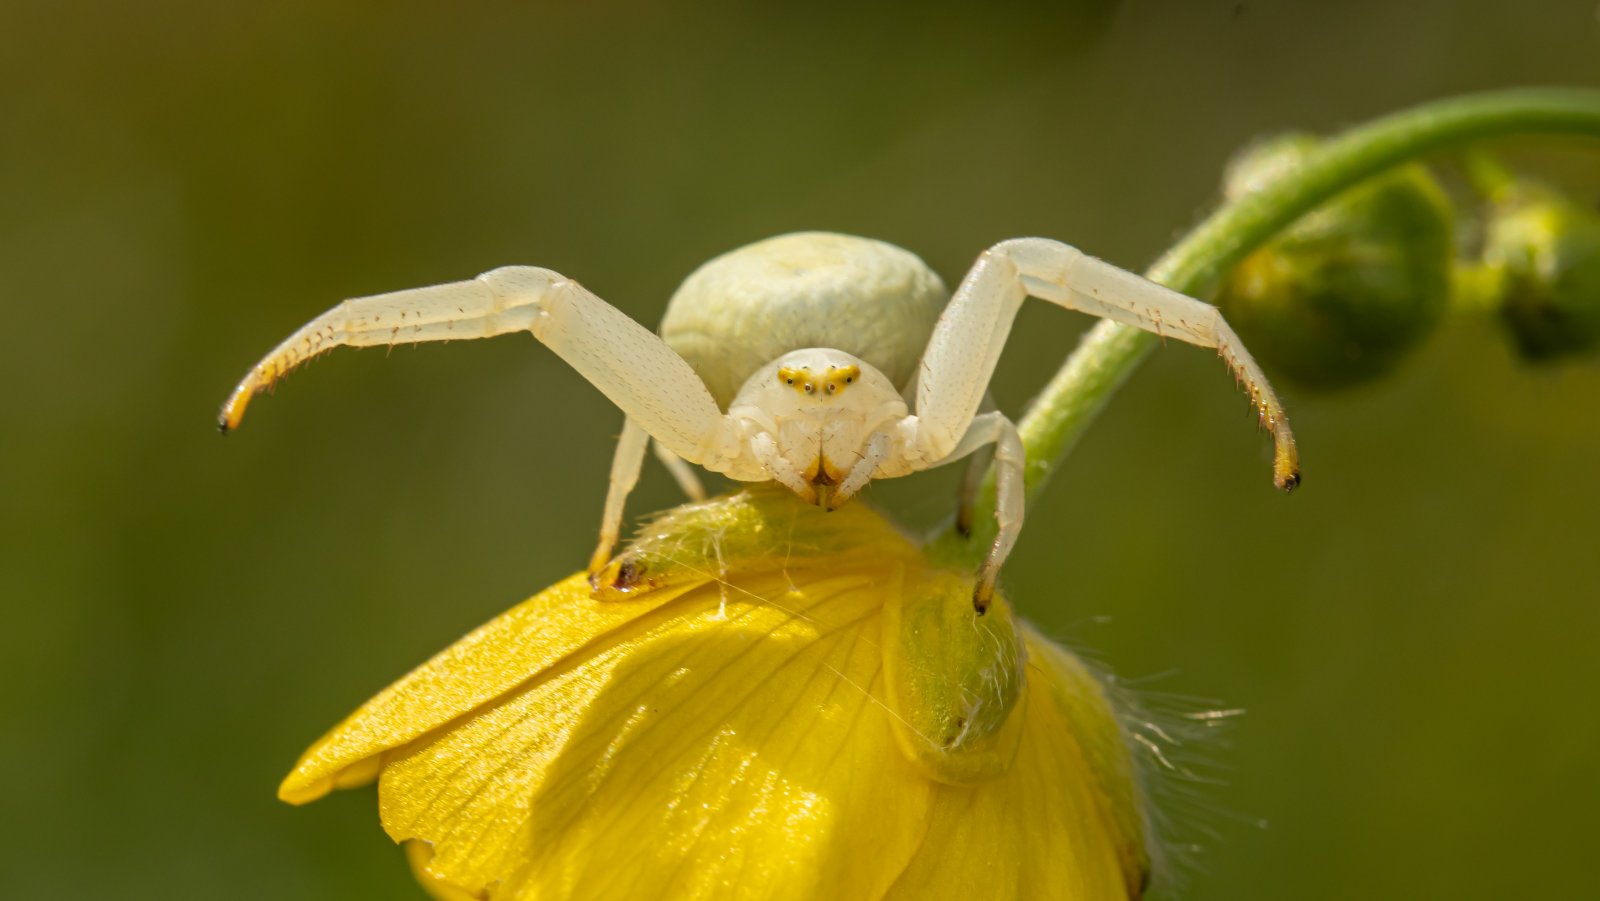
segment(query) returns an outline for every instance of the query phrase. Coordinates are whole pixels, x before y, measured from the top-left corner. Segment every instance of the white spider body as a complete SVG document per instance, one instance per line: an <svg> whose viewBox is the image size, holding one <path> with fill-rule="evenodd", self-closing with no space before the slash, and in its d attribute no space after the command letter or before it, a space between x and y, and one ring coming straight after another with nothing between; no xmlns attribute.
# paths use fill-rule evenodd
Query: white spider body
<svg viewBox="0 0 1600 901"><path fill-rule="evenodd" d="M912 378L934 327L951 296L940 278L918 256L885 242L830 233L806 232L779 236L739 248L707 262L689 276L671 298L659 329L663 340L698 372L719 404L726 410L752 373L787 352L803 348L835 348L868 362L902 390Z"/></svg>
<svg viewBox="0 0 1600 901"><path fill-rule="evenodd" d="M977 413L1018 309L1028 295L1219 350L1249 392L1277 444L1276 478L1286 490L1299 482L1293 439L1272 389L1215 308L1044 238L1005 241L984 252L946 304L943 283L917 256L881 242L820 232L772 238L721 256L695 271L673 298L659 337L571 280L550 270L520 265L491 270L477 279L345 301L290 336L249 372L222 409L223 431L236 427L250 398L300 362L336 346L363 346L482 337L527 330L569 363L627 414L612 470L592 572L602 569L619 534L625 498L635 484L652 437L664 462L693 497L700 488L685 460L743 481L776 480L808 502L837 508L873 479L901 476L958 459L988 444L995 447L997 533L977 579L973 600L981 613L1022 524L1024 450L1014 425L1001 412Z"/></svg>

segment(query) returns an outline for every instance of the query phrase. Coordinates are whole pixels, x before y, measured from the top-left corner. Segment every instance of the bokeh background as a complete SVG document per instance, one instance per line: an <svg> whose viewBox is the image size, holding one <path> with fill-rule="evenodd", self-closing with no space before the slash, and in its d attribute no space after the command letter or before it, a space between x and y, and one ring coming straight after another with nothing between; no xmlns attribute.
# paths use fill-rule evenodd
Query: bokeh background
<svg viewBox="0 0 1600 901"><path fill-rule="evenodd" d="M371 693L481 621L582 564L591 547L619 415L552 355L526 338L330 356L256 404L243 431L223 442L211 425L218 402L262 351L340 298L466 277L511 261L556 267L653 325L678 280L714 253L789 229L822 228L874 235L914 249L953 282L983 246L1019 234L1053 235L1129 267L1142 268L1212 204L1224 159L1252 137L1289 127L1327 130L1448 93L1525 83L1600 85L1600 26L1594 2L1095 2L1031 7L683 4L7 2L0 34L0 303L5 304L0 433L0 895L15 898L419 899L366 789L295 810L274 800L274 787L303 747ZM1119 396L1031 516L1007 577L1024 613L1156 695L1246 709L1224 739L1190 751L1215 781L1173 814L1201 847L1174 898L1589 897L1600 799L1600 592L1595 565L1600 526L1600 368L1592 361L1536 371L1518 363L1490 326L1453 321L1393 378L1337 396L1285 389L1306 459L1306 487L1290 500L1270 489L1266 442L1212 354L1179 345L1160 350ZM1040 304L1025 311L995 386L1002 405L1016 412L1072 347L1086 321ZM1531 140L1506 153L1589 197L1600 196L1600 145ZM870 498L924 525L948 513L953 472L876 485ZM674 504L672 483L652 462L633 512Z"/></svg>

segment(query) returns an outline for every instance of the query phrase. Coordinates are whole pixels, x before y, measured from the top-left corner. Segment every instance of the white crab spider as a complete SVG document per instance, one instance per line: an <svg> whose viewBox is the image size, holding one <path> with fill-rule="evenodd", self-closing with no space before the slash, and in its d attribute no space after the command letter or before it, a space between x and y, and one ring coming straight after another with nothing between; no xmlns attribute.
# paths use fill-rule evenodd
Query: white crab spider
<svg viewBox="0 0 1600 901"><path fill-rule="evenodd" d="M1287 491L1299 483L1298 466L1288 422L1267 380L1216 309L1050 239L1021 237L985 250L949 300L939 278L915 255L883 242L828 233L801 233L769 239L723 255L699 268L672 298L659 337L565 276L543 268L511 265L470 280L347 300L291 335L248 373L221 409L222 431L237 427L252 396L307 359L333 348L486 337L527 330L581 373L625 413L591 573L604 566L619 535L625 498L637 480L649 439L688 493L699 495L698 482L684 460L739 481L778 481L809 503L837 508L873 479L898 477L953 461L992 443L997 481L997 534L977 577L973 601L981 613L1022 524L1024 452L1014 424L1000 412L978 412L1016 314L1027 295L1217 350L1249 392L1276 445L1275 481Z"/></svg>

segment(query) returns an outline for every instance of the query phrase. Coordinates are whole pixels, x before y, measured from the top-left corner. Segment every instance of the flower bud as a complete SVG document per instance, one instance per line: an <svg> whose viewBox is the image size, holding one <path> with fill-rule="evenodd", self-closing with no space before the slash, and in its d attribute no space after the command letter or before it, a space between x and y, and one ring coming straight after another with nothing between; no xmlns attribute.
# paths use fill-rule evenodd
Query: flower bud
<svg viewBox="0 0 1600 901"><path fill-rule="evenodd" d="M1387 371L1434 329L1448 303L1453 255L1452 212L1448 198L1423 166L1407 165L1364 182L1301 218L1234 268L1221 282L1215 301L1255 355L1269 368L1309 386L1332 388L1363 382ZM1319 138L1291 133L1249 147L1230 164L1224 193L1233 200L1283 178L1317 149Z"/></svg>
<svg viewBox="0 0 1600 901"><path fill-rule="evenodd" d="M1536 362L1591 351L1600 341L1600 215L1535 182L1512 179L1494 195L1486 224L1483 261L1493 285L1489 299L1523 357Z"/></svg>

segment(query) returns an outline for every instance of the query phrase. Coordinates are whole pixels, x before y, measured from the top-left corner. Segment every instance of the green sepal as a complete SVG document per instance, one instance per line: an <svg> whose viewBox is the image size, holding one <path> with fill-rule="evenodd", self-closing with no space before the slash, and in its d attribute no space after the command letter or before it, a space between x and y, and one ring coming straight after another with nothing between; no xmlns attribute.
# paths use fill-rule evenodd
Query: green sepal
<svg viewBox="0 0 1600 901"><path fill-rule="evenodd" d="M979 614L971 603L975 582L970 573L939 569L906 572L901 588L884 607L883 650L888 691L896 734L904 753L930 778L950 784L965 784L996 777L1009 766L1020 738L1022 717L1013 715L1023 688L1023 647L1009 601L998 592L985 613Z"/></svg>

